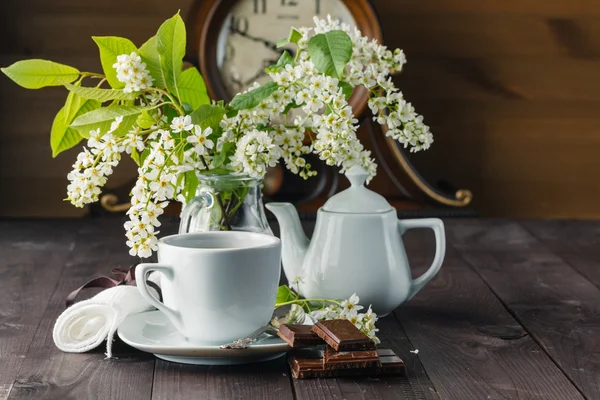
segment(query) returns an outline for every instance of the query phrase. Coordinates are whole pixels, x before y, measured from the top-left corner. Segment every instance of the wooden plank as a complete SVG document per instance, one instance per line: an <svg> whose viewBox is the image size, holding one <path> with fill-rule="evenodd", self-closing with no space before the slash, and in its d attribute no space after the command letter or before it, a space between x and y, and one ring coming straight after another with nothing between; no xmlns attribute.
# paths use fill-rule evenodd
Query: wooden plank
<svg viewBox="0 0 600 400"><path fill-rule="evenodd" d="M519 398L534 399L584 399L562 372L508 312L477 274L468 267L455 250L449 248L442 268L437 277L424 288L416 297L396 310L395 314L400 321L410 341L419 351L418 355L436 389L443 399ZM422 233L413 231L405 234L404 239L415 276L428 267L432 259L433 242Z"/></svg>
<svg viewBox="0 0 600 400"><path fill-rule="evenodd" d="M403 13L403 8L387 5L380 17L386 45L390 47L400 47L411 57L419 56L454 57L495 56L523 56L595 58L600 54L597 47L600 37L598 26L598 17L550 18L526 14L441 14L429 13L416 15ZM19 46L27 48L30 53L41 53L52 54L56 57L68 56L83 49L96 49L90 36L113 35L128 37L138 46L154 33L162 21L171 15L172 9L154 9L152 13L132 15L122 8L116 15L113 8L107 16L100 7L95 9L79 10L75 7L67 11L43 10L38 6L35 13L26 13L20 16L20 23L9 30L11 34L19 37ZM14 43L5 42L0 45L0 51L9 52L13 49ZM56 40L59 35L78 32L67 40ZM186 11L182 9L181 15L186 16Z"/></svg>
<svg viewBox="0 0 600 400"><path fill-rule="evenodd" d="M521 226L516 223L497 224L480 221L478 237L487 237L485 241L479 241L480 247L468 247L468 241L462 241L456 233L462 230L463 224L459 222L449 225L450 243L456 245L464 259L474 268L517 319L585 396L592 398L600 398L600 353L597 340L600 336L600 322L597 317L600 312L600 290L553 253L544 249L538 250L543 246ZM498 250L499 244L507 238L515 240L517 233L523 238L524 246L515 245L512 249Z"/></svg>
<svg viewBox="0 0 600 400"><path fill-rule="evenodd" d="M250 365L226 366L200 366L172 363L157 359L152 398L162 400L205 399L293 399L293 394L284 357L273 361Z"/></svg>
<svg viewBox="0 0 600 400"><path fill-rule="evenodd" d="M110 274L111 269L118 266L127 267L133 260L127 253L124 241L121 219L86 221L79 231L75 249L61 276L61 280L47 303L47 307L32 344L21 367L16 381L9 395L9 399L72 398L76 399L107 398L148 399L151 393L154 360L152 356L134 350L126 346L120 346L114 350L116 359L105 360L104 351L102 347L88 353L78 354L63 353L55 347L52 338L52 331L56 318L64 309L64 302L68 293L95 276Z"/></svg>
<svg viewBox="0 0 600 400"><path fill-rule="evenodd" d="M600 84L597 79L598 63L597 59L591 60L569 58L521 57L502 57L478 56L469 58L451 57L413 57L407 54L408 63L402 73L394 79L411 100L445 98L472 99L486 100L496 98L531 100L531 99L564 100L598 100Z"/></svg>
<svg viewBox="0 0 600 400"><path fill-rule="evenodd" d="M514 14L564 17L569 16L579 16L600 15L600 10L596 1L592 0L555 0L542 2L535 0L490 0L486 1L470 0L458 0L450 2L442 0L424 2L417 0L408 0L392 3L386 0L373 0L374 7L382 14L382 10L395 10L399 13L408 14L434 14L449 15L462 13L480 15ZM389 7L390 3L398 6L397 8Z"/></svg>
<svg viewBox="0 0 600 400"><path fill-rule="evenodd" d="M600 288L600 221L549 220L527 220L520 223L537 238L549 247L553 253L557 255L584 276L595 285Z"/></svg>
<svg viewBox="0 0 600 400"><path fill-rule="evenodd" d="M544 252L548 249L532 236L521 226L511 221L499 219L473 219L469 220L453 220L445 221L446 233L448 242L455 248L459 250L480 251L488 251L488 250L501 252L530 251Z"/></svg>
<svg viewBox="0 0 600 400"><path fill-rule="evenodd" d="M576 251L600 253L600 222L595 220L523 220L518 222L539 240L548 246L554 253L565 251Z"/></svg>
<svg viewBox="0 0 600 400"><path fill-rule="evenodd" d="M436 399L440 398L421 363L420 357L410 352L414 345L406 336L402 327L394 317L388 316L378 321L377 325L380 330L379 335L382 341L381 348L390 348L404 360L407 370L407 377L390 377L343 379L319 379L293 380L295 392L298 399L394 399Z"/></svg>
<svg viewBox="0 0 600 400"><path fill-rule="evenodd" d="M34 336L46 308L47 302L53 291L65 263L73 249L78 224L73 222L60 223L56 221L44 222L18 222L3 222L0 226L0 363L0 399L6 398L28 351L34 340ZM52 241L51 237L61 237L60 241Z"/></svg>
<svg viewBox="0 0 600 400"><path fill-rule="evenodd" d="M409 58L426 56L435 57L462 57L501 56L506 57L523 56L549 59L567 57L591 59L599 56L598 46L600 39L600 31L598 27L598 17L558 18L550 18L526 14L437 14L431 13L414 15L404 13L400 6L396 9L390 7L380 15L386 46L394 48L401 47Z"/></svg>

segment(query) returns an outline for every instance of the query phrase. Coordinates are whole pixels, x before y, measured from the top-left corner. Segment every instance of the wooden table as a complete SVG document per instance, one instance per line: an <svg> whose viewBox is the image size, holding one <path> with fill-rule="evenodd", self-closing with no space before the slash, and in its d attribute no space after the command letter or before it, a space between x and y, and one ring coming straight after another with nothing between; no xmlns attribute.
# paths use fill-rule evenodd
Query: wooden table
<svg viewBox="0 0 600 400"><path fill-rule="evenodd" d="M292 381L284 359L249 366L211 367L181 365L165 362L117 343L115 359L105 360L102 349L87 354L65 354L55 348L51 336L54 321L64 309L64 300L68 293L95 275L107 275L114 266L125 266L132 262L126 251L121 219L66 221L0 221L0 399L228 399L379 399L600 399L600 222L576 221L446 220L448 243L446 260L438 276L412 300L378 323L383 346L391 348L405 360L409 371L407 377ZM416 274L427 266L432 257L433 240L429 232L410 232L404 238ZM173 220L164 224L163 233L175 231L177 222ZM314 223L304 222L310 232Z"/></svg>

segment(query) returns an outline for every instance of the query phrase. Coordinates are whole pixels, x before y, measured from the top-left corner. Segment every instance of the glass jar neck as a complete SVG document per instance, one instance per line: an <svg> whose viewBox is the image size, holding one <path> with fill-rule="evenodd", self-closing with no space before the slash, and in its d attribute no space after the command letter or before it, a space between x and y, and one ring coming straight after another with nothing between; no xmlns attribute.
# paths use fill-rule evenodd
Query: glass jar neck
<svg viewBox="0 0 600 400"><path fill-rule="evenodd" d="M246 175L224 174L219 175L213 174L199 175L199 187L208 187L220 191L235 190L233 189L244 188L252 190L260 187L262 179L258 178L254 178Z"/></svg>

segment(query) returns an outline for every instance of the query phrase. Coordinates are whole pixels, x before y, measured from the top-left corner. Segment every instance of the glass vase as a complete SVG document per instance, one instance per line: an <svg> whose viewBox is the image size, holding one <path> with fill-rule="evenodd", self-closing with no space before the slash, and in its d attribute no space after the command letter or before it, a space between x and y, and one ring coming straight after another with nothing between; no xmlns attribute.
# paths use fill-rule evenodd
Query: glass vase
<svg viewBox="0 0 600 400"><path fill-rule="evenodd" d="M179 233L187 233L230 230L241 231L247 231L272 234L265 213L262 199L261 180L244 175L227 174L211 175L206 174L199 177L199 185L196 192L196 197L185 206L182 212Z"/></svg>

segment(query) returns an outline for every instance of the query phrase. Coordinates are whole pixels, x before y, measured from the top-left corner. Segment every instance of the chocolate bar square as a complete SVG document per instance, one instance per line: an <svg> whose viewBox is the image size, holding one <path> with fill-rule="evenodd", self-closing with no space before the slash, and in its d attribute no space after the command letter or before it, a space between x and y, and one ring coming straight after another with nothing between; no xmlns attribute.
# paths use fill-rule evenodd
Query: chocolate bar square
<svg viewBox="0 0 600 400"><path fill-rule="evenodd" d="M332 347L327 347L325 350L323 360L325 369L352 368L359 368L378 367L381 365L377 351L375 350L347 351L337 352Z"/></svg>
<svg viewBox="0 0 600 400"><path fill-rule="evenodd" d="M344 319L334 320L320 321L313 325L312 330L314 332L328 344L337 351L376 350L376 344L349 321Z"/></svg>
<svg viewBox="0 0 600 400"><path fill-rule="evenodd" d="M385 375L405 375L406 373L405 365L402 359L395 354L395 353L387 348L388 354L383 354L378 350L379 355L380 357L381 367L379 368L378 375L382 376Z"/></svg>
<svg viewBox="0 0 600 400"><path fill-rule="evenodd" d="M292 348L316 345L323 343L322 339L315 333L311 331L312 325L284 324L280 326L278 333L277 331L278 336L288 343Z"/></svg>
<svg viewBox="0 0 600 400"><path fill-rule="evenodd" d="M339 377L358 376L400 375L405 373L404 364L400 358L390 351L384 351L382 356L379 354L381 350L377 350L382 365L374 367L344 368L326 369L323 362L323 359L317 358L322 352L318 351L299 353L301 352L290 354L289 361L293 377L298 379L313 378Z"/></svg>

